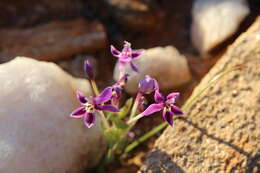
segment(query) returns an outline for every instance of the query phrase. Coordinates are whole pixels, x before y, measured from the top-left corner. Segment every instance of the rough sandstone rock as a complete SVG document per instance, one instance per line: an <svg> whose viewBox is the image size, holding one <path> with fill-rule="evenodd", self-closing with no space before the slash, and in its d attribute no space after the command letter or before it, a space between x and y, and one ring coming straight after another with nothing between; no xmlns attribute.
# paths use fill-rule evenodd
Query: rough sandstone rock
<svg viewBox="0 0 260 173"><path fill-rule="evenodd" d="M160 90L166 90L178 87L190 81L191 76L187 62L186 58L178 52L178 50L172 46L165 47L157 47L146 50L143 55L138 58L134 60L134 64L138 67L139 73L133 72L128 65L127 71L130 75L127 83L125 87L126 91L132 94L137 92L139 80L143 79L145 75L149 75L157 79L160 85ZM114 80L118 79L119 75L119 69L117 64L114 70Z"/></svg>
<svg viewBox="0 0 260 173"><path fill-rule="evenodd" d="M195 94L206 85L210 78L216 75L217 73L237 65L246 65L248 68L231 72L225 76L208 90L193 103L189 110L186 110L185 117L176 121L174 128L168 127L156 142L154 149L149 155L143 167L139 172L156 173L162 172L173 173L182 173L186 172L199 173L227 172L242 173L255 173L259 172L260 149L260 111L259 107L260 103L260 16L246 33L242 34L228 50L226 53L205 77L194 91Z"/></svg>
<svg viewBox="0 0 260 173"><path fill-rule="evenodd" d="M70 118L69 115L73 109L77 108L79 104L75 96L76 89L90 95L90 87L86 80L80 79L76 79L66 73L53 63L41 62L28 58L20 57L0 66L0 78L1 82L0 89L1 90L0 99L1 104L0 109L0 172L7 173L52 173L56 172L63 173L71 172L75 173L80 172L87 167L94 166L99 160L105 148L105 143L101 133L99 122L93 128L87 129L82 120Z"/></svg>
<svg viewBox="0 0 260 173"><path fill-rule="evenodd" d="M1 41L0 46L0 55L1 61L6 61L17 56L26 56L41 60L51 61L60 59L67 58L73 55L83 53L93 53L100 49L103 49L106 45L106 35L105 30L102 24L98 22L89 22L83 19L72 20L74 21L64 22L52 22L48 24L40 25L32 28L24 29L8 29L0 30Z"/></svg>
<svg viewBox="0 0 260 173"><path fill-rule="evenodd" d="M191 35L193 44L198 51L202 54L206 54L210 50L218 45L234 34L238 28L238 27L243 20L249 13L249 8L247 4L246 0L195 0L192 11L193 20L192 23Z"/></svg>

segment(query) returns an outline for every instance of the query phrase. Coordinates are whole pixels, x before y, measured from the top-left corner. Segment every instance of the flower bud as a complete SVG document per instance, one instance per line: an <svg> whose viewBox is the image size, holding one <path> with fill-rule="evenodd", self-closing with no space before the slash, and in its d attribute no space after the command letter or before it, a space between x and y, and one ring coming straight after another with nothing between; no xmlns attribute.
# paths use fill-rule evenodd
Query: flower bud
<svg viewBox="0 0 260 173"><path fill-rule="evenodd" d="M146 75L144 79L139 82L139 86L137 87L139 87L139 91L145 94L149 94L154 91L156 90L156 83L155 79L151 78L150 76Z"/></svg>
<svg viewBox="0 0 260 173"><path fill-rule="evenodd" d="M111 102L114 106L115 105L119 104L120 99L122 95L122 91L123 89L120 85L116 84L113 86L113 88Z"/></svg>
<svg viewBox="0 0 260 173"><path fill-rule="evenodd" d="M138 107L137 108L139 112L143 112L147 106L148 104L148 103L147 99L143 96L139 98L141 99L138 100Z"/></svg>
<svg viewBox="0 0 260 173"><path fill-rule="evenodd" d="M88 61L90 60L85 60L84 63L84 70L87 75L88 80L93 80L94 78L94 74L92 66L90 62Z"/></svg>
<svg viewBox="0 0 260 173"><path fill-rule="evenodd" d="M117 80L117 84L123 87L127 82L129 75L130 74L125 73L127 74L122 75L118 81Z"/></svg>

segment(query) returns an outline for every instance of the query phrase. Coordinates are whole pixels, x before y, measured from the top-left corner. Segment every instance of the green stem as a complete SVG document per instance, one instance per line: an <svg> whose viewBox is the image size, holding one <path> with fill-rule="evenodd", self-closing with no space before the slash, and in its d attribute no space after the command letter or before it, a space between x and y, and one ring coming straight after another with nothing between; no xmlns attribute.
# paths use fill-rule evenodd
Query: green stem
<svg viewBox="0 0 260 173"><path fill-rule="evenodd" d="M130 119L134 117L135 116L138 104L138 103L139 102L135 101L131 111L130 118Z"/></svg>
<svg viewBox="0 0 260 173"><path fill-rule="evenodd" d="M230 72L234 71L235 70L246 68L246 66L243 66L240 65L236 66L232 68L219 73L215 76L212 77L209 81L204 88L203 88L195 95L190 98L182 107L183 110L187 110L194 101L207 89L220 79L222 77Z"/></svg>
<svg viewBox="0 0 260 173"><path fill-rule="evenodd" d="M138 115L128 120L130 121L127 121L127 125L128 123L129 125L133 123L134 122L135 122L139 119L143 117L143 115L142 114L138 114Z"/></svg>
<svg viewBox="0 0 260 173"><path fill-rule="evenodd" d="M105 116L104 112L103 111L99 111L99 112L101 115L102 122L103 122L106 129L108 129L110 127L108 121Z"/></svg>
<svg viewBox="0 0 260 173"><path fill-rule="evenodd" d="M144 115L138 114L140 115L135 116L138 105L139 100L142 95L141 93L138 93L135 100L134 104L132 108L129 121L127 123L129 126L121 136L117 143L115 144L114 145L111 150L112 152L116 149L118 145L121 141L122 139L126 138L127 135L132 128L135 124L137 120L143 116Z"/></svg>
<svg viewBox="0 0 260 173"><path fill-rule="evenodd" d="M90 83L92 88L95 95L96 96L100 95L99 94L99 91L95 81L94 80L90 80ZM104 112L103 111L99 111L101 115L101 119L105 127L105 128L109 128L109 123L105 116Z"/></svg>
<svg viewBox="0 0 260 173"><path fill-rule="evenodd" d="M134 117L135 117L138 105L139 101L142 96L142 93L138 92L133 106L131 112L130 116L130 120Z"/></svg>
<svg viewBox="0 0 260 173"><path fill-rule="evenodd" d="M152 136L156 134L160 131L164 129L166 126L167 128L167 124L168 123L165 122L161 123L161 124L157 126L153 129L138 139L126 147L125 151L123 152L127 153L131 151L140 144L148 139Z"/></svg>
<svg viewBox="0 0 260 173"><path fill-rule="evenodd" d="M95 81L94 80L90 80L90 83L96 97L97 96L99 95L99 91Z"/></svg>
<svg viewBox="0 0 260 173"><path fill-rule="evenodd" d="M197 94L193 96L182 106L182 110L185 112L198 97L207 89L213 84L219 80L222 77L232 71L242 69L247 67L242 65L238 65L230 69L224 71L211 78L206 86L200 90ZM162 130L168 125L166 124L168 123L164 122L154 128L132 143L127 146L125 150L125 154L126 153L131 151L141 143L145 141ZM140 114L135 117L129 120L127 123L130 124L133 122L135 122L142 117L144 117Z"/></svg>

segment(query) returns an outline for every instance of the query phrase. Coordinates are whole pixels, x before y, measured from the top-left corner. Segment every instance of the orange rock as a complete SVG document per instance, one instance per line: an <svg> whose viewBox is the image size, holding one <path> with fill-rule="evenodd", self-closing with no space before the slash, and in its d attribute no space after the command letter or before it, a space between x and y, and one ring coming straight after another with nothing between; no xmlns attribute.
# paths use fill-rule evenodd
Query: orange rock
<svg viewBox="0 0 260 173"><path fill-rule="evenodd" d="M149 154L148 158L140 172L144 173L171 172L175 172L179 173L186 172L198 173L229 172L236 172L241 173L250 172L254 173L259 172L260 144L260 111L259 107L260 99L260 41L259 37L260 33L260 16L255 22L248 31L241 35L205 77L194 91L194 94L198 93L208 82L213 76L222 71L238 65L243 65L248 67L245 69L234 71L224 76L217 83L213 85L200 96L197 101L193 103L190 109L186 111L186 117L176 121L176 127L168 127L157 141L153 151ZM178 130L185 126L185 131ZM201 135L194 135L200 130Z"/></svg>

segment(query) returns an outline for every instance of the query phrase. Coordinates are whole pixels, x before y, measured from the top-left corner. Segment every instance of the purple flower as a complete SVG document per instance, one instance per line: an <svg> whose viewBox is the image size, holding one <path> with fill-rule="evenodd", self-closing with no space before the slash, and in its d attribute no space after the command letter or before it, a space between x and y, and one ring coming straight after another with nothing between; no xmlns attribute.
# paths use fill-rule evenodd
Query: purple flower
<svg viewBox="0 0 260 173"><path fill-rule="evenodd" d="M154 98L156 103L155 104L151 104L145 111L141 113L142 115L146 116L159 111L163 110L163 117L166 122L170 125L172 126L173 124L173 115L179 115L183 114L182 110L178 107L174 105L176 103L176 99L179 97L179 93L175 92L171 93L165 98L159 91L160 90L156 90L155 93Z"/></svg>
<svg viewBox="0 0 260 173"><path fill-rule="evenodd" d="M90 60L85 60L84 63L84 70L87 75L87 77L89 80L93 80L94 78L94 74L92 66L90 62L88 61Z"/></svg>
<svg viewBox="0 0 260 173"><path fill-rule="evenodd" d="M149 76L150 75L146 75L144 79L140 80L138 87L139 87L139 92L143 93L144 94L149 94L158 89L159 88L158 85L157 81Z"/></svg>
<svg viewBox="0 0 260 173"><path fill-rule="evenodd" d="M101 94L98 96L93 98L89 98L85 97L82 93L78 92L77 93L77 97L81 105L81 106L73 111L70 116L74 118L83 118L85 125L89 128L93 126L95 122L95 116L96 116L95 112L96 110L101 111L120 112L119 111L115 106L108 104L109 105L104 105L104 103L109 101L111 99L112 93L112 87L107 87L107 88L103 90Z"/></svg>
<svg viewBox="0 0 260 173"><path fill-rule="evenodd" d="M123 87L127 81L129 75L128 74L124 74L112 87L112 96L111 101L113 105L117 105L118 104L120 99L122 95Z"/></svg>
<svg viewBox="0 0 260 173"><path fill-rule="evenodd" d="M133 71L138 72L138 71L137 67L133 64L132 60L140 56L143 52L143 50L134 50L131 48L131 44L125 40L123 48L121 52L118 50L112 45L111 46L111 51L112 55L118 58L119 58L119 67L120 71L124 72L125 71L125 67L127 63L130 63L130 67L131 67Z"/></svg>

